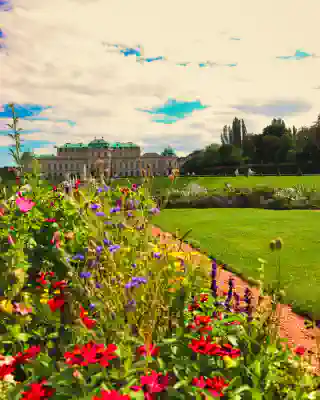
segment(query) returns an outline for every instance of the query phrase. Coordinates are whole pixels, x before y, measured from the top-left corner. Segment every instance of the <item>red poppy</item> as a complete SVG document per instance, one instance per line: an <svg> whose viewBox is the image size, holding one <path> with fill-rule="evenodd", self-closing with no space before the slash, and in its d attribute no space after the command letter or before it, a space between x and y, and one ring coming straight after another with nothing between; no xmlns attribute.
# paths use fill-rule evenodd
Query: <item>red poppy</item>
<svg viewBox="0 0 320 400"><path fill-rule="evenodd" d="M153 344L149 344L149 346L145 345L139 347L137 351L139 356L141 356L146 357L147 355L153 357L157 357L159 353L160 349L160 348Z"/></svg>
<svg viewBox="0 0 320 400"><path fill-rule="evenodd" d="M300 345L301 346L297 346L294 351L296 355L301 356L303 356L305 354L306 350L306 348L305 347Z"/></svg>
<svg viewBox="0 0 320 400"><path fill-rule="evenodd" d="M0 207L0 216L4 216L5 214L5 209L2 207Z"/></svg>
<svg viewBox="0 0 320 400"><path fill-rule="evenodd" d="M65 303L64 297L62 295L58 295L49 300L47 304L49 305L51 311L54 312L59 309L62 310Z"/></svg>
<svg viewBox="0 0 320 400"><path fill-rule="evenodd" d="M22 395L21 400L46 400L50 398L54 395L55 391L53 388L46 386L47 382L46 380L43 380L38 383L34 383L30 384L28 389L22 393Z"/></svg>
<svg viewBox="0 0 320 400"><path fill-rule="evenodd" d="M114 390L108 391L102 390L100 393L99 397L97 396L95 396L91 399L94 400L117 400L121 399L126 400L130 400L130 396L128 395L123 395Z"/></svg>
<svg viewBox="0 0 320 400"><path fill-rule="evenodd" d="M55 289L65 289L67 286L67 282L64 280L60 281L59 281L52 283L52 288Z"/></svg>
<svg viewBox="0 0 320 400"><path fill-rule="evenodd" d="M40 283L40 284L44 285L48 284L48 281L45 279L47 275L45 274L47 273L42 272L40 274L39 272L39 276L36 280L36 282Z"/></svg>
<svg viewBox="0 0 320 400"><path fill-rule="evenodd" d="M223 395L222 390L229 385L226 382L223 377L219 376L214 376L214 377L210 379L210 378L205 379L203 376L200 376L200 379L196 378L193 379L192 384L197 387L208 390L212 396L217 397L222 397Z"/></svg>

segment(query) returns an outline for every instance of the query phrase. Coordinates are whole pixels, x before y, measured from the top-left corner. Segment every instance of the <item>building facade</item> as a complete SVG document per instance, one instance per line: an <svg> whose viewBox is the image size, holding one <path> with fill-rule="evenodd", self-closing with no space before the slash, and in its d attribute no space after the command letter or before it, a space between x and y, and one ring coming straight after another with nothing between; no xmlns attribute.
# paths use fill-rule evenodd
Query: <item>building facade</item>
<svg viewBox="0 0 320 400"><path fill-rule="evenodd" d="M133 143L109 143L103 139L96 139L87 144L79 143L77 144L67 143L62 146L57 147L57 155L39 155L34 157L39 161L42 175L50 179L57 179L67 177L84 179L93 175L99 175L102 173L106 176L116 176L120 177L141 176L144 170L155 176L167 175L171 173L171 169L179 169L179 160L174 151L169 147L164 150L161 154L153 153L149 153L141 154L141 148Z"/></svg>

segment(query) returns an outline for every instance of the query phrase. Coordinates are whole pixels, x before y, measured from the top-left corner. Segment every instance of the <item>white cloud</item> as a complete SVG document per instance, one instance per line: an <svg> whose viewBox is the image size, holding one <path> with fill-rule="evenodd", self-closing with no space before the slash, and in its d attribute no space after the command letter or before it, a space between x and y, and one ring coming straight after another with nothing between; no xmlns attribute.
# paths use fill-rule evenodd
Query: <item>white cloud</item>
<svg viewBox="0 0 320 400"><path fill-rule="evenodd" d="M103 136L107 140L133 141L152 145L170 143L173 136L176 142L180 137L182 147L185 137L199 135L194 148L219 140L222 126L231 123L234 116L244 117L250 131L258 132L272 119L267 116L246 113L233 109L234 105L250 105L273 104L278 101L303 101L311 104L310 111L284 117L287 123L299 126L312 123L320 109L319 91L313 89L319 85L320 58L311 58L299 61L276 60L277 56L294 54L297 49L320 55L319 24L320 5L319 0L300 1L296 0L271 0L267 1L237 0L224 2L216 0L202 0L200 7L198 2L175 0L163 0L160 4L144 0L97 0L85 1L57 0L53 2L40 0L16 0L14 12L3 14L3 28L6 33L9 56L2 58L2 102L35 103L54 106L43 114L53 119L69 119L77 122L75 128L59 122L21 121L21 127L41 129L41 133L32 133L32 139L55 141L58 145L67 141L89 141L95 136ZM135 108L148 108L163 104L170 97L185 100L199 99L210 107L172 125L154 124L149 114L137 112ZM198 62L210 60L219 63L239 63L235 68L216 67L207 69L194 66L183 68L170 63L157 62L141 65L134 58L108 52L102 44L103 41L125 44L129 46L143 45L145 56L165 56L174 62L193 61ZM229 40L231 36L240 37L240 41Z"/></svg>

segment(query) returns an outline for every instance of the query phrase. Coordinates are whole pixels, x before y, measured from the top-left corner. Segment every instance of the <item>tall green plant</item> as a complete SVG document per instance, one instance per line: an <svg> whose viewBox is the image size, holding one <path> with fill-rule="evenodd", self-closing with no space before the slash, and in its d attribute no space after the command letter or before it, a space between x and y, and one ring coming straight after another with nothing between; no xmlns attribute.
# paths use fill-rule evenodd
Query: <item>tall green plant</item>
<svg viewBox="0 0 320 400"><path fill-rule="evenodd" d="M18 128L18 124L19 118L16 116L14 104L12 102L9 106L12 112L12 120L13 120L12 124L7 124L8 127L12 129L13 133L8 134L10 138L14 140L15 144L14 143L14 148L9 149L9 153L12 157L16 164L17 169L20 175L22 171L22 159L21 142L21 138L20 133L22 130L22 128Z"/></svg>

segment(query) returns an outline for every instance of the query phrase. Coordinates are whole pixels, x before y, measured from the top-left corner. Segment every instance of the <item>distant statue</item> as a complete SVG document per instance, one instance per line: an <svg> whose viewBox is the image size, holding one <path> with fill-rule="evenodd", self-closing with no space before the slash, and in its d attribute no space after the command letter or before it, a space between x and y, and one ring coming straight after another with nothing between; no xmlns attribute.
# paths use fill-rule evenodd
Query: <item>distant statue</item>
<svg viewBox="0 0 320 400"><path fill-rule="evenodd" d="M235 174L236 177L239 176L239 171L240 170L236 169L234 174Z"/></svg>
<svg viewBox="0 0 320 400"><path fill-rule="evenodd" d="M248 170L248 176L252 176L256 174L253 170L252 171L250 167Z"/></svg>

